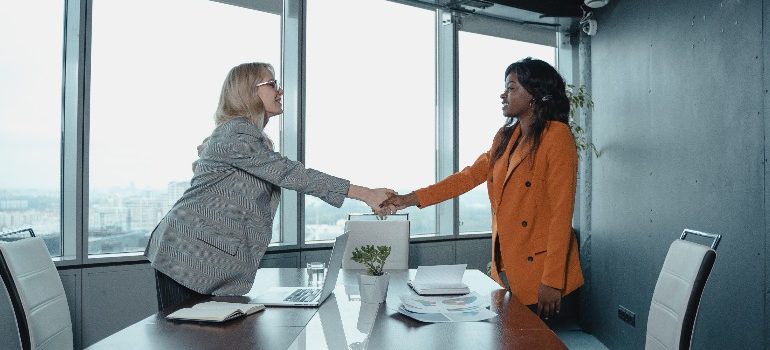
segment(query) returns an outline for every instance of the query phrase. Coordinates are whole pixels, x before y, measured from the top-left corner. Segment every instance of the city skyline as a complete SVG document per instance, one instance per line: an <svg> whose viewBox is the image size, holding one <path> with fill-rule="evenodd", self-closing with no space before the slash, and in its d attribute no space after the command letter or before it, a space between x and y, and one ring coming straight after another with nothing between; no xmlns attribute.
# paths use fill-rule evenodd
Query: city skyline
<svg viewBox="0 0 770 350"><path fill-rule="evenodd" d="M142 251L152 230L189 186L189 181L170 181L162 191L147 188L125 187L117 191L91 191L88 211L88 227L89 254L120 253ZM44 237L52 255L59 255L61 218L59 192L38 190L33 193L12 189L0 189L0 233L31 226L38 236ZM343 232L348 213L370 212L369 207L359 201L347 199L341 208L336 208L312 196L305 196L305 236L307 242L332 240ZM473 219L461 223L461 228L472 228L464 231L483 231L489 229L488 199L485 191L478 191L484 187L478 188L466 194L461 201L461 217ZM419 209L413 207L402 211L410 214L412 236L435 232L435 207ZM280 237L274 231L274 241Z"/></svg>

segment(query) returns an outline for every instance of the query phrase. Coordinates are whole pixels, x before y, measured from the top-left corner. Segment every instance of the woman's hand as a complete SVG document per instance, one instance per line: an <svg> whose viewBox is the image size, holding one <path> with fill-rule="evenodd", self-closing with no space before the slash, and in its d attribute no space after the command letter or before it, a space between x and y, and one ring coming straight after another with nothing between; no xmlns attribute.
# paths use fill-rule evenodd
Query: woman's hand
<svg viewBox="0 0 770 350"><path fill-rule="evenodd" d="M388 198L398 194L394 190L386 188L380 188L372 189L365 187L351 184L348 191L348 197L362 201L370 207L374 213L381 217L382 217L388 214L385 209L379 205Z"/></svg>
<svg viewBox="0 0 770 350"><path fill-rule="evenodd" d="M560 309L561 295L562 294L560 290L541 283L538 290L538 296L537 315L547 320L547 319L552 317L559 313Z"/></svg>
<svg viewBox="0 0 770 350"><path fill-rule="evenodd" d="M381 217L390 214L394 214L386 212L386 209L381 206L381 203L393 196L399 195L398 193L391 189L385 188L377 188L375 189L371 189L368 198L364 200L367 205L371 208L374 213Z"/></svg>
<svg viewBox="0 0 770 350"><path fill-rule="evenodd" d="M385 212L389 214L393 214L397 211L412 206L420 204L415 193L411 191L411 193L404 195L394 195L389 198L383 202L379 205Z"/></svg>

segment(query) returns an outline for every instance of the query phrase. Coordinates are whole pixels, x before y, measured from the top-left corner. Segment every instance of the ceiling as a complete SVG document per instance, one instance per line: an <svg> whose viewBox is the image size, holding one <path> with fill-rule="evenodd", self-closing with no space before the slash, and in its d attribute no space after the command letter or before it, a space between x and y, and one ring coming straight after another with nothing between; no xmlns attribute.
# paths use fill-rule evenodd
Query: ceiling
<svg viewBox="0 0 770 350"><path fill-rule="evenodd" d="M582 17L582 12L581 5L583 4L583 0L486 0L493 3L534 12L540 14L545 17ZM458 3L462 3L464 1L457 1Z"/></svg>
<svg viewBox="0 0 770 350"><path fill-rule="evenodd" d="M449 9L470 14L476 14L503 19L523 24L547 27L559 30L574 30L583 13L583 0L390 0L398 2L408 2L428 4L440 8Z"/></svg>

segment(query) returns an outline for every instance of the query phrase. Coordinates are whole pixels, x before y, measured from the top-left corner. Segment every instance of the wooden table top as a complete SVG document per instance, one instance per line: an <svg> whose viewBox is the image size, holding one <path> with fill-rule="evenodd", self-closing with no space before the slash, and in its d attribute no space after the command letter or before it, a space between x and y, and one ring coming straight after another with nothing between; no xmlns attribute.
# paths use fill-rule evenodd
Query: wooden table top
<svg viewBox="0 0 770 350"><path fill-rule="evenodd" d="M386 302L379 304L360 303L356 276L362 271L342 270L334 293L319 307L270 307L257 314L219 324L171 321L165 319L166 315L183 307L188 307L203 300L192 300L181 305L171 307L144 319L90 346L89 350L111 349L325 349L474 349L566 349L565 345L541 320L509 293L502 289L486 275L477 270L467 270L463 281L477 294L490 296L491 310L499 315L483 322L422 323L397 312L400 303L399 295L413 293L405 282L414 277L415 270L392 270ZM216 297L212 299L223 301L246 302L271 286L305 286L314 284L304 269L266 269L258 270L253 289L245 297Z"/></svg>

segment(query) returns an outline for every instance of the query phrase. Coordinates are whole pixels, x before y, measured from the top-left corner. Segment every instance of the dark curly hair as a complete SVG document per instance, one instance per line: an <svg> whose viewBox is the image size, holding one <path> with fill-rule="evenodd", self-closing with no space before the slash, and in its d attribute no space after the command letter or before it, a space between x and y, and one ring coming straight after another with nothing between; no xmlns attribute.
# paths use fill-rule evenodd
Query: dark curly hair
<svg viewBox="0 0 770 350"><path fill-rule="evenodd" d="M514 72L519 83L533 98L533 118L530 135L523 142L532 142L531 154L535 153L540 143L540 139L548 121L555 121L568 124L570 104L566 94L565 82L559 73L549 64L544 61L528 57L509 65L505 71L505 77ZM518 122L518 116L513 116L508 118L498 134L501 140L493 154L492 164L503 155Z"/></svg>

